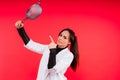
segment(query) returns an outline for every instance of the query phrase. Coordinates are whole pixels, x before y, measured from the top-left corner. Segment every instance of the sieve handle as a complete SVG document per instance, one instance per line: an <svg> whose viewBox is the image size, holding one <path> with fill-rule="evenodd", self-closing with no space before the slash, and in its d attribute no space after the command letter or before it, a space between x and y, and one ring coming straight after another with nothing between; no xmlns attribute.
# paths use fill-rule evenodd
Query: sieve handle
<svg viewBox="0 0 120 80"><path fill-rule="evenodd" d="M29 18L25 17L27 18L22 19L22 23L23 23Z"/></svg>

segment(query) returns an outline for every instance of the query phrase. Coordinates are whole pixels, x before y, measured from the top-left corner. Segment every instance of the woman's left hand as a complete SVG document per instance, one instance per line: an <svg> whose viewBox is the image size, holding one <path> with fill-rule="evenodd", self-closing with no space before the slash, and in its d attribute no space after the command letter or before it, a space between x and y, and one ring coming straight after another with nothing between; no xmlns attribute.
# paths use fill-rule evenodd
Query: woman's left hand
<svg viewBox="0 0 120 80"><path fill-rule="evenodd" d="M51 41L52 42L48 45L49 49L56 48L57 44L56 44L51 36L49 36Z"/></svg>

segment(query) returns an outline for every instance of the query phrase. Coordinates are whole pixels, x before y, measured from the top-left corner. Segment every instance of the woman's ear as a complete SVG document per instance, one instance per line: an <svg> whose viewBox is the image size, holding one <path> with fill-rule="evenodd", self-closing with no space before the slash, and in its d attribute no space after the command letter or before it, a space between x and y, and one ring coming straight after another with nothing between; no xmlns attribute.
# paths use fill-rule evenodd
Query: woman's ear
<svg viewBox="0 0 120 80"><path fill-rule="evenodd" d="M68 44L69 45L72 43L69 41Z"/></svg>

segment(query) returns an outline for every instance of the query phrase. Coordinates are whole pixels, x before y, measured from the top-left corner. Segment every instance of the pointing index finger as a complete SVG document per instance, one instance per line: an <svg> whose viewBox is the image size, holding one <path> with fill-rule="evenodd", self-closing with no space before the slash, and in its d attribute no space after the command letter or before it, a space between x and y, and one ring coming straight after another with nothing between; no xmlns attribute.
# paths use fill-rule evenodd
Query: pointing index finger
<svg viewBox="0 0 120 80"><path fill-rule="evenodd" d="M54 43L53 37L52 39L51 34L49 37L52 43L53 41Z"/></svg>

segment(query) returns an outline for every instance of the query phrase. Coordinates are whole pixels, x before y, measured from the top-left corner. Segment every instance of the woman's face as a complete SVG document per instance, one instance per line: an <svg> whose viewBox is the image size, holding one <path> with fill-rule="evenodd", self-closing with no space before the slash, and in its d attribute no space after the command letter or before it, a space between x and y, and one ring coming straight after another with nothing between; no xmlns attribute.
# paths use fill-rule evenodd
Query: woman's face
<svg viewBox="0 0 120 80"><path fill-rule="evenodd" d="M69 45L67 44L70 44L70 35L68 31L65 31L61 32L61 33L58 37L57 44L59 48L64 48Z"/></svg>

